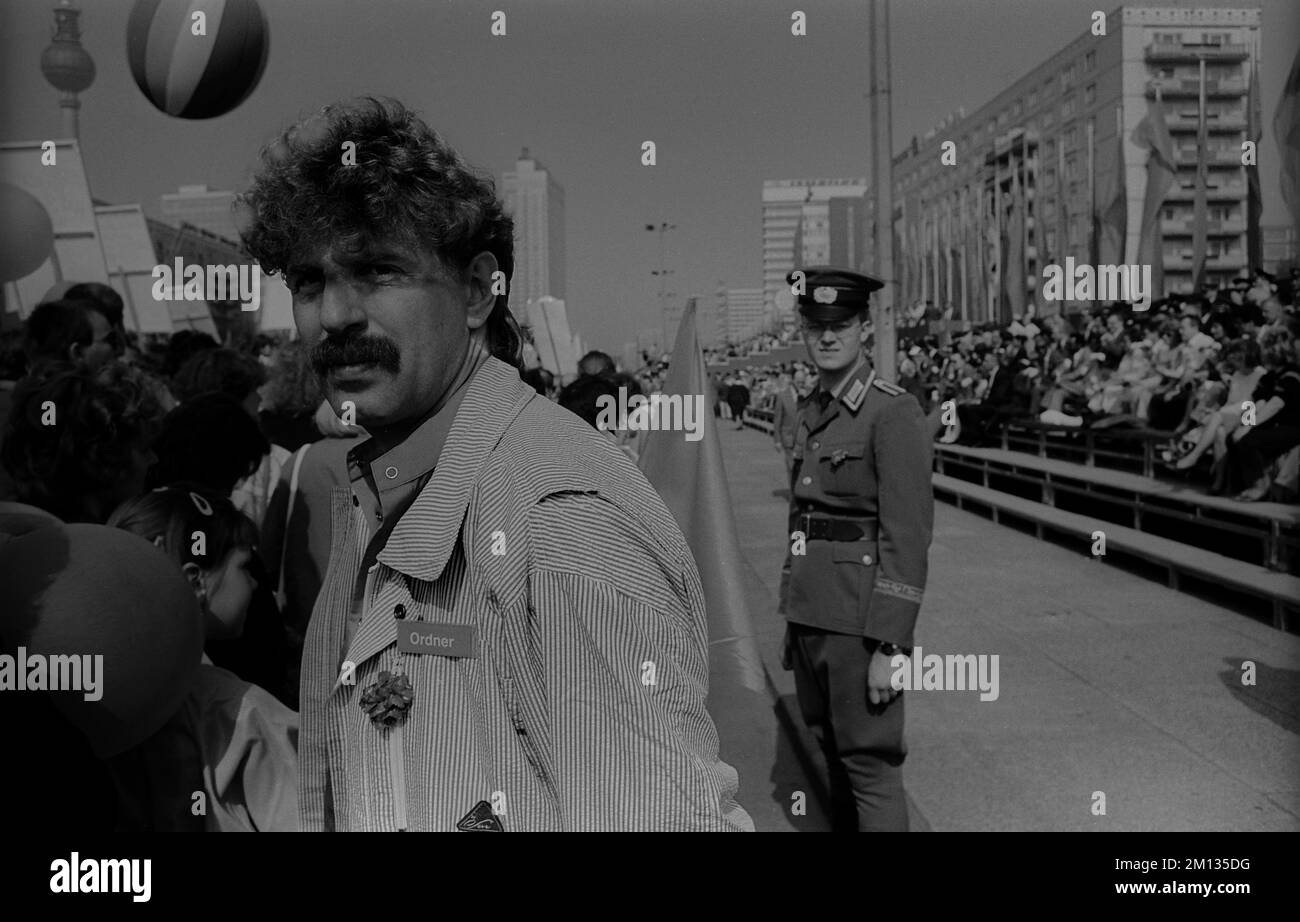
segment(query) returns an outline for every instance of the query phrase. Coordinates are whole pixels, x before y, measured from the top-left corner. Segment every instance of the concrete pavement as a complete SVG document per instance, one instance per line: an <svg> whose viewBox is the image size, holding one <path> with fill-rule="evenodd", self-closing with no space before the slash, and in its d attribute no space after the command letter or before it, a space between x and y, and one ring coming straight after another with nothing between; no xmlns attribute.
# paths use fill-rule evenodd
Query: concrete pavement
<svg viewBox="0 0 1300 922"><path fill-rule="evenodd" d="M982 702L978 691L909 691L906 779L916 830L1300 830L1300 638L1091 558L1087 547L1065 548L938 502L928 588L916 639L926 653L998 655L998 699ZM800 730L791 677L777 665L784 624L774 609L787 538L783 459L767 434L719 426L738 530L755 577L749 594L778 719L794 714L793 730ZM761 780L742 767L742 801L761 828L825 829L824 814L789 817L790 792L817 758L806 734L769 735L774 771ZM763 755L751 741L742 758L729 757L738 767L760 765ZM1242 682L1245 662L1254 663L1254 685Z"/></svg>

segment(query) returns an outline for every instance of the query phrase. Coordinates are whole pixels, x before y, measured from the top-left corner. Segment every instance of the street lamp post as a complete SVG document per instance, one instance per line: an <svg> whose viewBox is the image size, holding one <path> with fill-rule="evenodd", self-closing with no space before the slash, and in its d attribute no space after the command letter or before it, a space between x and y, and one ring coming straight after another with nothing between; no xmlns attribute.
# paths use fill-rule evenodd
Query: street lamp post
<svg viewBox="0 0 1300 922"><path fill-rule="evenodd" d="M672 273L665 269L666 256L664 235L667 231L676 229L677 225L667 222L662 222L657 225L646 223L645 230L658 233L659 253L658 270L654 270L651 274L659 278L658 302L663 338L661 346L661 352L667 350L669 341L669 333L667 329L667 319L665 299L666 295L665 289L666 277Z"/></svg>

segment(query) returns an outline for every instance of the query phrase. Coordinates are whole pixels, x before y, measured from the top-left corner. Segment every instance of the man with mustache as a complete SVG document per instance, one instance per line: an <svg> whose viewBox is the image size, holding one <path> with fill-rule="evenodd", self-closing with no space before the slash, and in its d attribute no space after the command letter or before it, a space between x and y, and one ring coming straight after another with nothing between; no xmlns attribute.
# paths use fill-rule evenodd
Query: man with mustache
<svg viewBox="0 0 1300 922"><path fill-rule="evenodd" d="M781 586L781 608L788 621L782 665L794 671L801 714L822 747L829 768L834 831L906 831L909 823L901 770L905 754L902 692L893 687L894 657L909 654L925 585L933 518L930 442L919 401L896 384L878 378L863 349L870 293L884 284L868 275L829 267L807 267L788 276L797 300L804 341L820 381L810 394L800 400L794 444L790 517L791 548Z"/></svg>
<svg viewBox="0 0 1300 922"><path fill-rule="evenodd" d="M238 211L244 243L266 272L283 272L293 296L295 318L335 412L362 425L370 436L347 452L347 485L333 489L331 561L307 631L301 680L301 826L318 830L747 830L753 823L734 800L736 773L718 758L718 736L704 705L707 688L707 635L700 580L689 549L661 500L619 450L519 379L520 335L506 304L513 259L513 227L489 181L480 178L436 133L397 102L367 99L329 106L272 142ZM339 153L354 143L355 164Z"/></svg>

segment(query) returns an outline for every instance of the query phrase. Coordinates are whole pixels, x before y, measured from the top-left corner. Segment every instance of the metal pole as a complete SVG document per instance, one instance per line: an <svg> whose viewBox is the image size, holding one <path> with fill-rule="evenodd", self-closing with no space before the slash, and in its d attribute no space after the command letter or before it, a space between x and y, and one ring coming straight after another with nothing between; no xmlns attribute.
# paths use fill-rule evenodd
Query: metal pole
<svg viewBox="0 0 1300 922"><path fill-rule="evenodd" d="M961 191L961 274L960 305L959 322L964 325L968 314L969 282L968 252L970 241L970 227L968 193L968 187L963 187Z"/></svg>
<svg viewBox="0 0 1300 922"><path fill-rule="evenodd" d="M138 313L130 287L127 270L123 266L118 266L115 273L121 280L122 286L125 293L125 302L133 321L136 333L143 334Z"/></svg>
<svg viewBox="0 0 1300 922"><path fill-rule="evenodd" d="M895 313L897 278L893 255L892 158L892 131L889 44L889 0L870 0L869 31L872 51L870 89L871 152L876 204L875 216L876 270L885 284L874 296L874 364L877 372L883 379L892 380L896 377L896 346ZM877 4L884 6L878 29Z"/></svg>

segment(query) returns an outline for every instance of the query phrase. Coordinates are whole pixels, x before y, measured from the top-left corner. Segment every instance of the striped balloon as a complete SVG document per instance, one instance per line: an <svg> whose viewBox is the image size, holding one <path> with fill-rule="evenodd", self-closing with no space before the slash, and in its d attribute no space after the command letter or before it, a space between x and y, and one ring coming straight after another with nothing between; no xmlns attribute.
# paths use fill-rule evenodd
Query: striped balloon
<svg viewBox="0 0 1300 922"><path fill-rule="evenodd" d="M154 106L166 114L187 119L213 118L229 112L246 99L256 87L265 68L269 49L269 32L266 18L255 0L136 0L128 21L127 47L129 64L137 85ZM194 14L202 12L205 17L205 35L193 35Z"/></svg>

